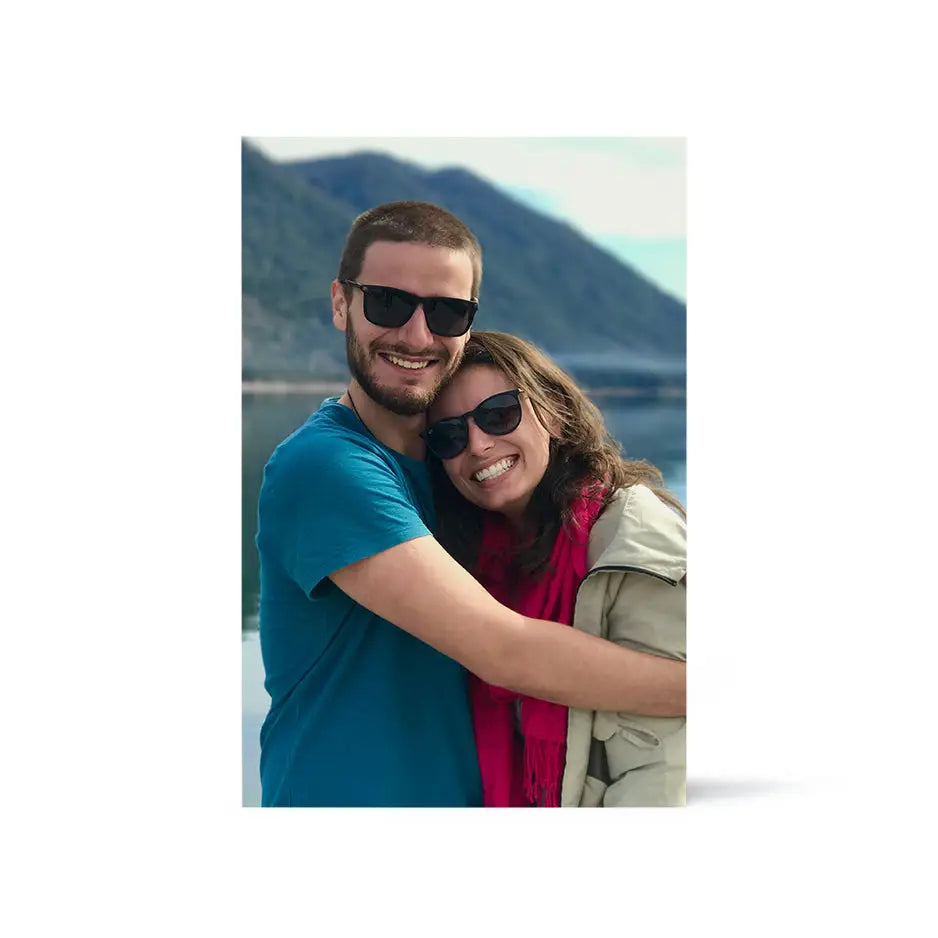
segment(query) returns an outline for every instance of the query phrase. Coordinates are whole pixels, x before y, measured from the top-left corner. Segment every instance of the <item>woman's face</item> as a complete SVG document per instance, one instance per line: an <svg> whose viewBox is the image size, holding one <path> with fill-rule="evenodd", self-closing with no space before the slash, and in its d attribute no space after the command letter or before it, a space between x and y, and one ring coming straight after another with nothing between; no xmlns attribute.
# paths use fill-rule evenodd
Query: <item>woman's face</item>
<svg viewBox="0 0 938 938"><path fill-rule="evenodd" d="M534 490L543 477L549 462L549 432L538 419L527 395L521 392L522 419L518 427L506 435L490 435L479 428L472 417L467 417L469 441L465 449L455 457L442 461L445 471L460 494L479 507L504 514L514 523L519 523ZM429 410L428 423L459 416L473 410L482 400L516 387L497 367L486 365L473 365L462 370L436 399Z"/></svg>

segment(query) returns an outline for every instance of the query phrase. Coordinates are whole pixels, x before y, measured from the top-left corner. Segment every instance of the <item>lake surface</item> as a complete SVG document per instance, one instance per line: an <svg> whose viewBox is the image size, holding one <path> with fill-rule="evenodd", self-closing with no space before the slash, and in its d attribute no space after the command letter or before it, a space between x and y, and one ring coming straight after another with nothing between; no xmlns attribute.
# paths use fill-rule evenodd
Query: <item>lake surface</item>
<svg viewBox="0 0 938 938"><path fill-rule="evenodd" d="M251 806L260 804L260 786L258 774L259 745L258 734L270 700L263 688L263 674L257 630L259 575L255 543L257 502L266 461L279 442L301 425L328 394L244 394L242 406L242 644L243 678L243 803ZM686 409L684 399L641 399L625 396L593 395L610 431L623 444L627 457L648 459L661 470L668 488L686 505Z"/></svg>

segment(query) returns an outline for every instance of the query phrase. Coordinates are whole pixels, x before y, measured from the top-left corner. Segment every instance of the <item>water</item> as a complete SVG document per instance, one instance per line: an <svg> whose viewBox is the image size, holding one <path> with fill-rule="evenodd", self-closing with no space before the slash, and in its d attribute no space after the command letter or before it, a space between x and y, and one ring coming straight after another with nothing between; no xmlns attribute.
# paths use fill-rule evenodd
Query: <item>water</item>
<svg viewBox="0 0 938 938"><path fill-rule="evenodd" d="M327 395L285 394L244 394L242 409L242 642L243 678L243 803L247 806L260 804L258 769L259 748L258 733L270 701L263 688L263 675L257 631L259 576L255 544L257 502L265 463L278 443L303 423ZM624 445L627 456L647 459L662 471L667 486L686 506L685 400L646 400L617 396L594 397L611 432Z"/></svg>

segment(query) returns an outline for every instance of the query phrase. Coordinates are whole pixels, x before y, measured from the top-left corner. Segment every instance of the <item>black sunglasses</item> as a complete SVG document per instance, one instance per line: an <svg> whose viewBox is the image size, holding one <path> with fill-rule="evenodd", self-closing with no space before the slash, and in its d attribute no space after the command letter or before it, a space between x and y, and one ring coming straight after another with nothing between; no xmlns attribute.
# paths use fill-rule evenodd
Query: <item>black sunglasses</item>
<svg viewBox="0 0 938 938"><path fill-rule="evenodd" d="M351 279L341 279L341 284L359 288L363 294L363 307L365 318L372 324L386 328L399 328L409 321L418 306L422 304L428 329L432 333L440 336L453 337L464 335L469 329L478 308L477 301L445 297L421 297L403 290L383 286L365 285Z"/></svg>
<svg viewBox="0 0 938 938"><path fill-rule="evenodd" d="M520 388L496 394L482 401L471 411L459 416L442 419L428 426L420 435L424 439L429 450L441 460L451 459L465 450L469 441L468 417L472 417L479 429L490 435L506 435L518 427L522 418L522 409L519 398Z"/></svg>

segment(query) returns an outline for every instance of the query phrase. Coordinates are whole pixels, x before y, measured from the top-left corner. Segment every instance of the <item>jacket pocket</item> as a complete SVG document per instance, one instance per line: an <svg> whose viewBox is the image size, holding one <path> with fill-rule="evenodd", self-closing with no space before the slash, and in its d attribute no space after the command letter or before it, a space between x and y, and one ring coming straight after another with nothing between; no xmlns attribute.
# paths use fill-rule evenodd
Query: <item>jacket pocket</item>
<svg viewBox="0 0 938 938"><path fill-rule="evenodd" d="M609 771L613 780L604 794L603 806L672 806L685 804L685 761L686 717L641 717L630 714L615 714L615 729L605 742Z"/></svg>
<svg viewBox="0 0 938 938"><path fill-rule="evenodd" d="M640 767L664 761L664 748L660 736L649 726L632 718L626 718L620 715L616 719L615 730L606 741L606 751L610 774L613 780L617 779L625 773Z"/></svg>
<svg viewBox="0 0 938 938"><path fill-rule="evenodd" d="M639 767L663 761L673 761L677 753L673 744L675 736L682 733L686 725L686 717L644 717L626 713L596 712L593 726L593 737L604 742L610 779L615 780L625 773Z"/></svg>

